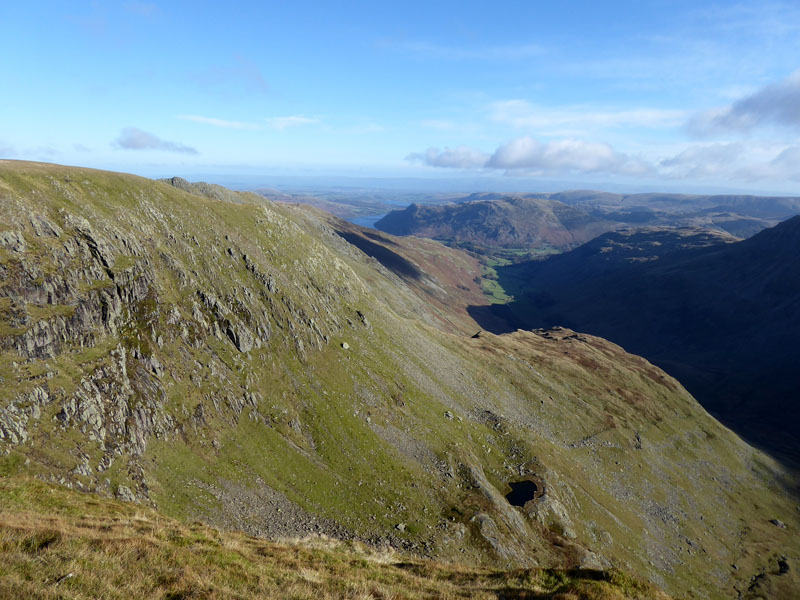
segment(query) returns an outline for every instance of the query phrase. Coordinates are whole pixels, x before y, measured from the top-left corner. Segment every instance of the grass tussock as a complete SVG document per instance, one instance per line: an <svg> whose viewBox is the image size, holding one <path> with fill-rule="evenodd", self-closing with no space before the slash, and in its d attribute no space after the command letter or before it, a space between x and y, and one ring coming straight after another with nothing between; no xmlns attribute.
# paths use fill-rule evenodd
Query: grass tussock
<svg viewBox="0 0 800 600"><path fill-rule="evenodd" d="M272 542L235 533L223 533L199 523L183 524L145 508L83 494L29 479L3 478L0 487L0 598L111 599L158 598L168 600L235 598L284 598L302 600L348 599L352 600L449 599L590 599L667 598L661 593L618 572L524 569L505 571L461 566L414 559L360 545L323 538Z"/></svg>

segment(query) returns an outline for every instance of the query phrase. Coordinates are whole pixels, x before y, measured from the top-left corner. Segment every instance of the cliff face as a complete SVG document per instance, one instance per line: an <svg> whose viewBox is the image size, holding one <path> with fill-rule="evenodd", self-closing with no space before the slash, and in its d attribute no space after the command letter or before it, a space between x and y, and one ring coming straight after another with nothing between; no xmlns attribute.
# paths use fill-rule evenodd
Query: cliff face
<svg viewBox="0 0 800 600"><path fill-rule="evenodd" d="M796 557L798 519L779 467L715 422L676 381L648 363L601 339L558 330L471 337L441 330L447 301L434 304L375 259L367 257L314 212L277 205L251 195L235 193L235 202L215 188L173 186L126 175L10 161L0 163L0 472L25 474L158 507L170 515L269 536L320 533L392 545L443 558L506 565L622 567L678 594L694 588L700 596L746 588L750 577L763 572L768 580L778 557ZM521 480L535 484L536 494L522 507L511 506L504 496ZM460 289L451 281L441 294Z"/></svg>

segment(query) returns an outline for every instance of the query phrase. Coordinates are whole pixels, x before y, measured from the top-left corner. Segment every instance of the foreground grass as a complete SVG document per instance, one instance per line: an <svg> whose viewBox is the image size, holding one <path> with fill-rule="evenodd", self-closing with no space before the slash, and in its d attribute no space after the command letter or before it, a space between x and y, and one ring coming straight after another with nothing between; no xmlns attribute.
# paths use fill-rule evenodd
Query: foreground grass
<svg viewBox="0 0 800 600"><path fill-rule="evenodd" d="M186 525L139 506L113 501L24 478L0 478L0 598L125 598L151 598L178 599L199 598L386 599L480 598L535 599L588 599L667 598L660 592L614 571L498 570L480 569L409 558L355 544L320 538L275 543L237 533L223 533L199 523Z"/></svg>

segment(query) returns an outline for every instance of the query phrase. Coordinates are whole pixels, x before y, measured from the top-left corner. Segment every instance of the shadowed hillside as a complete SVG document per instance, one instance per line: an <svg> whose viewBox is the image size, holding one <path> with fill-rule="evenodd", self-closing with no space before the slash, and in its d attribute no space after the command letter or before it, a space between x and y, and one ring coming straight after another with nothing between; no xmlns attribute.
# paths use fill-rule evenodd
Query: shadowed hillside
<svg viewBox="0 0 800 600"><path fill-rule="evenodd" d="M746 437L798 465L800 444L796 386L800 360L795 341L800 337L800 217L796 217L738 244L717 234L695 230L643 230L606 234L572 251L542 262L498 268L501 284L514 291L517 300L503 308L503 315L516 327L534 328L562 325L611 339L630 351L645 356L679 379L706 407Z"/></svg>

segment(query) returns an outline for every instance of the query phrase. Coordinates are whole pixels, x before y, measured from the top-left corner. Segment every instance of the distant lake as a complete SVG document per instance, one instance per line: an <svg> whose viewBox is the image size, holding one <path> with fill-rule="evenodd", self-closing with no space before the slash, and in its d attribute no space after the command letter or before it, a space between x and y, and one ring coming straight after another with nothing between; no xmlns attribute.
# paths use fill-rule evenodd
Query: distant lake
<svg viewBox="0 0 800 600"><path fill-rule="evenodd" d="M352 223L364 227L375 228L375 223L389 213L382 213L384 214L355 217L347 220Z"/></svg>

